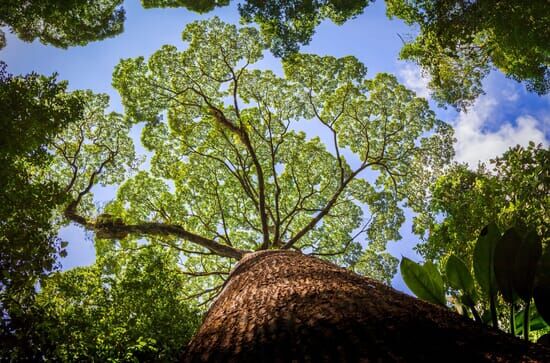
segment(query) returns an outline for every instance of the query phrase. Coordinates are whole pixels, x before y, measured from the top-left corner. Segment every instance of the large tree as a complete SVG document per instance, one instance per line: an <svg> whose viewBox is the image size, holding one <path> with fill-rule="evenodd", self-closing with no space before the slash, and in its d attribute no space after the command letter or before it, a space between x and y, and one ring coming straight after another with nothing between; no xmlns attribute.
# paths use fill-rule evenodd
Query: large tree
<svg viewBox="0 0 550 363"><path fill-rule="evenodd" d="M312 257L291 251L261 251L246 255L231 273L229 280L205 317L203 323L186 350L183 362L379 362L546 362L550 361L550 350L541 345L529 344L497 330L485 328L449 310L406 295L380 283Z"/></svg>
<svg viewBox="0 0 550 363"><path fill-rule="evenodd" d="M391 75L381 74L369 80L364 66L352 57L340 59L300 54L284 64L285 76L251 68L261 57L265 45L254 28L238 29L215 19L188 25L183 36L190 44L184 52L166 45L145 62L143 58L123 60L116 69L113 83L122 95L127 117L103 113L106 100L92 97L86 116L53 143L59 165L49 174L65 186L71 200L64 213L67 218L94 232L98 243L108 245L107 240L120 240L129 245L136 244L139 237L153 238L156 242L173 247L186 254L185 268L204 273L227 273L234 261L251 251L270 249L299 250L365 271L373 266L380 266L380 277L388 280L395 270L396 260L384 251L386 241L399 239L398 230L404 219L401 207L406 201L423 199L423 192L452 154L452 131L429 110L427 103L402 86ZM150 169L137 171L120 186L115 199L98 212L92 202L92 190L96 184L121 183L127 173L135 168L135 156L128 133L130 125L144 121L142 142L154 154L148 161ZM323 136L323 141L317 136L298 131L304 124ZM211 295L216 292L215 279L209 278L207 282ZM366 234L368 245L365 250L356 239Z"/></svg>
<svg viewBox="0 0 550 363"><path fill-rule="evenodd" d="M125 14L121 6L122 0L103 0L99 1L77 0L46 0L18 1L2 0L0 4L0 26L6 26L20 38L26 41L31 41L38 39L43 43L65 48L74 45L83 45L91 41L104 39L122 33ZM4 33L1 33L0 48L5 44Z"/></svg>

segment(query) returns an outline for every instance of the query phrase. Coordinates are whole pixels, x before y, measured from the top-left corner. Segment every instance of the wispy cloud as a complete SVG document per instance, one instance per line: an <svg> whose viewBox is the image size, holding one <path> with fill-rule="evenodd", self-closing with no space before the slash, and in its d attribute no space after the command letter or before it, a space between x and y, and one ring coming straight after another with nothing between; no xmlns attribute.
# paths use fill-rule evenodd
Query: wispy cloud
<svg viewBox="0 0 550 363"><path fill-rule="evenodd" d="M417 96L422 97L428 99L430 94L428 87L429 78L428 78L422 74L420 67L413 64L407 63L398 67L398 74L404 85L408 88L416 92Z"/></svg>
<svg viewBox="0 0 550 363"><path fill-rule="evenodd" d="M518 97L506 89L499 92L498 97L486 95L480 97L468 111L460 113L453 124L457 141L455 148L457 161L466 162L472 167L476 166L479 161L486 162L490 159L502 154L509 148L518 144L526 146L530 140L536 143L550 144L544 131L548 124L548 120L542 120L528 114L517 115L514 120L501 123L497 128L489 127L493 122L492 118L497 114L499 106L504 102L514 102Z"/></svg>

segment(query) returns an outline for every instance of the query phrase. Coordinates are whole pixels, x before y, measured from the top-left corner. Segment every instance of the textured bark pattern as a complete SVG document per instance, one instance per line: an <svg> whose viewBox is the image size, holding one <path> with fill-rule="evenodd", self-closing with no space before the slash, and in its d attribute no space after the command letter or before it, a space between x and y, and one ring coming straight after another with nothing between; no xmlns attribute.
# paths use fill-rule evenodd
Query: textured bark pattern
<svg viewBox="0 0 550 363"><path fill-rule="evenodd" d="M374 281L320 260L294 252L282 251L266 251L246 255L234 269L221 293L210 309L200 329L189 345L183 359L184 362L440 362L550 362L550 350L535 344L527 344L502 332L478 326L472 321L448 310L414 298Z"/></svg>

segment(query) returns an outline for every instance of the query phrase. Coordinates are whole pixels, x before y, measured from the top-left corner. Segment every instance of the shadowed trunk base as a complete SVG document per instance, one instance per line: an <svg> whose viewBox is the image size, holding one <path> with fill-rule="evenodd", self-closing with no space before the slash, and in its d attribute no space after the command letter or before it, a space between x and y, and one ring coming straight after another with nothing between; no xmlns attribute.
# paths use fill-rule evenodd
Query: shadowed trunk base
<svg viewBox="0 0 550 363"><path fill-rule="evenodd" d="M416 299L370 279L358 275L329 263L296 252L282 251L265 251L246 255L233 270L221 293L208 312L202 325L185 352L182 362L431 362L550 362L550 350L537 344L529 344L492 328L482 327L470 320L444 308Z"/></svg>

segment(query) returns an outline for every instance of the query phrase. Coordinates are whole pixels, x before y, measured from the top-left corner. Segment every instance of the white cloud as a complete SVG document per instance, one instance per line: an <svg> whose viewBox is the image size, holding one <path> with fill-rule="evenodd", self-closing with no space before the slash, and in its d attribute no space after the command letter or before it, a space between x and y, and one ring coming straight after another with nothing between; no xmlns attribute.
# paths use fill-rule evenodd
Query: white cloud
<svg viewBox="0 0 550 363"><path fill-rule="evenodd" d="M480 97L468 111L460 113L454 123L455 133L457 140L455 147L457 161L466 162L472 167L476 167L479 161L486 162L490 159L502 154L509 148L518 144L526 146L530 140L537 143L549 144L544 131L548 120L540 120L528 114L520 115L513 122L506 122L500 125L498 129L489 131L487 127L491 121L491 117L497 113L500 101L492 97L486 95ZM505 92L501 92L502 102L510 102L512 97Z"/></svg>
<svg viewBox="0 0 550 363"><path fill-rule="evenodd" d="M428 86L429 78L423 75L421 69L416 65L407 63L399 67L398 74L406 87L416 92L417 96L422 97L429 99L430 92Z"/></svg>

